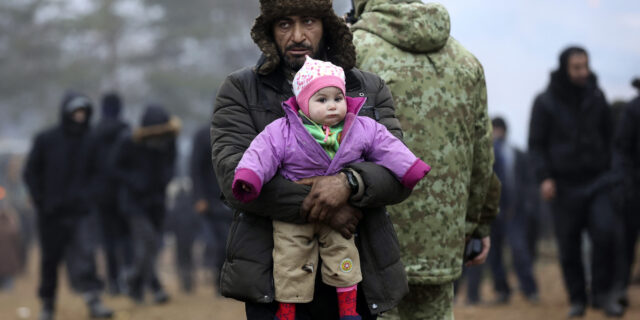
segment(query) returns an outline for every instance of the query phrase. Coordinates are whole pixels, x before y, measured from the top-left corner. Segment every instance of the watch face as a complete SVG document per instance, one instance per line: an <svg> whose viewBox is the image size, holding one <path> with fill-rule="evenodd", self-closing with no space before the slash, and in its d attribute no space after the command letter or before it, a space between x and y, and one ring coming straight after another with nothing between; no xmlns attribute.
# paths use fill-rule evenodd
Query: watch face
<svg viewBox="0 0 640 320"><path fill-rule="evenodd" d="M358 187L358 183L354 176L352 172L346 171L345 173L347 180L352 192L353 192L357 191Z"/></svg>

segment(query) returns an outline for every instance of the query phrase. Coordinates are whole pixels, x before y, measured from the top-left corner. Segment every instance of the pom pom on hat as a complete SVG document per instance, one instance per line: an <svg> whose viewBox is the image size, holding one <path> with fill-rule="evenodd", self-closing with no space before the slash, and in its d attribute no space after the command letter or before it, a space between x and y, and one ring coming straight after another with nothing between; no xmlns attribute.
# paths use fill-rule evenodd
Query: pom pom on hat
<svg viewBox="0 0 640 320"><path fill-rule="evenodd" d="M309 116L309 99L319 90L326 87L338 87L346 96L345 81L345 75L343 69L329 62L313 59L307 56L304 64L296 74L293 80L293 91L296 97L296 100L300 108L305 115Z"/></svg>

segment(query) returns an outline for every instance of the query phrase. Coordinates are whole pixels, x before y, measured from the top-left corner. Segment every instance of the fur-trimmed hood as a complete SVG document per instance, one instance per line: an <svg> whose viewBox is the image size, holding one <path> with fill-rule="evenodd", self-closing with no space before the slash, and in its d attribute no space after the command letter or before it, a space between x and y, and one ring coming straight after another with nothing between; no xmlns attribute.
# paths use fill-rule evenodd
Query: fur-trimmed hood
<svg viewBox="0 0 640 320"><path fill-rule="evenodd" d="M343 19L337 16L333 10L331 0L260 0L261 15L256 18L251 31L251 37L263 53L263 57L255 70L262 75L266 75L277 69L281 61L272 32L272 27L275 20L282 17L294 15L305 15L322 18L323 26L323 33L327 60L347 71L355 67L356 57L355 48L352 42L352 34Z"/></svg>
<svg viewBox="0 0 640 320"><path fill-rule="evenodd" d="M137 128L133 133L133 141L138 142L144 140L151 137L165 135L177 135L181 129L182 125L180 119L172 115L167 123L149 126L145 126Z"/></svg>
<svg viewBox="0 0 640 320"><path fill-rule="evenodd" d="M181 121L176 116L170 116L163 107L155 105L149 105L146 109L142 117L141 126L134 131L132 137L134 142L139 142L153 137L164 136L176 136L181 128Z"/></svg>

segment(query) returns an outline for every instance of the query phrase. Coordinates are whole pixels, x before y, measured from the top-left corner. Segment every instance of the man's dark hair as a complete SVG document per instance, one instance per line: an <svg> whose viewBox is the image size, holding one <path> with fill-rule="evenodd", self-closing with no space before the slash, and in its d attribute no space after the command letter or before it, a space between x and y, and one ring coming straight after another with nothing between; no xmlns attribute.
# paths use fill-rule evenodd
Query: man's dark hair
<svg viewBox="0 0 640 320"><path fill-rule="evenodd" d="M564 71L566 73L567 71L569 58L573 55L576 54L583 54L587 56L588 58L588 54L587 52L584 48L577 46L571 46L562 51L560 55L559 60L559 69Z"/></svg>
<svg viewBox="0 0 640 320"><path fill-rule="evenodd" d="M501 117L494 117L492 120L492 125L494 129L497 128L502 128L505 132L506 134L507 130L507 125L505 120Z"/></svg>
<svg viewBox="0 0 640 320"><path fill-rule="evenodd" d="M632 86L639 90L640 90L640 76L639 78L635 78L632 82Z"/></svg>

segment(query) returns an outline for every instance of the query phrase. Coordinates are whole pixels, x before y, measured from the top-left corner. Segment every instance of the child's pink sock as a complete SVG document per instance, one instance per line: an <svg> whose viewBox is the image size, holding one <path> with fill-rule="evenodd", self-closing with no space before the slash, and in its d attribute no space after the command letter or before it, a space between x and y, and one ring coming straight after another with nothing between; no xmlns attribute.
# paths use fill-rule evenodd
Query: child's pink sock
<svg viewBox="0 0 640 320"><path fill-rule="evenodd" d="M339 309L340 317L351 316L357 316L356 308L357 294L357 285L352 285L354 286L343 288L337 288L338 303Z"/></svg>
<svg viewBox="0 0 640 320"><path fill-rule="evenodd" d="M276 315L275 319L278 320L295 320L295 304L291 303L284 303L280 302L279 305Z"/></svg>

